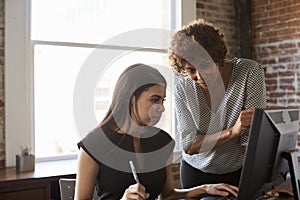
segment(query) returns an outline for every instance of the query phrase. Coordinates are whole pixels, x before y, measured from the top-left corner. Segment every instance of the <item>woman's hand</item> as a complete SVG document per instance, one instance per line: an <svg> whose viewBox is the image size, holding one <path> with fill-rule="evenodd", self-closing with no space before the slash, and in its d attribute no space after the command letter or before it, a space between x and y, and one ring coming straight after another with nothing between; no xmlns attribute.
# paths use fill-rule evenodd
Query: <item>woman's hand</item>
<svg viewBox="0 0 300 200"><path fill-rule="evenodd" d="M232 194L236 197L238 192L238 187L223 183L219 183L221 184L205 184L204 187L207 194L214 195L227 196L231 193Z"/></svg>
<svg viewBox="0 0 300 200"><path fill-rule="evenodd" d="M255 108L253 106L252 108L245 110L241 111L241 112L235 124L232 128L232 133L236 136L240 135L244 130L245 129L251 125Z"/></svg>
<svg viewBox="0 0 300 200"><path fill-rule="evenodd" d="M293 190L290 188L281 187L277 187L267 193L267 195L274 197L277 197L281 194L279 193L284 193L289 195L292 196L293 196Z"/></svg>
<svg viewBox="0 0 300 200"><path fill-rule="evenodd" d="M125 191L123 196L121 200L143 200L147 199L150 195L150 194L146 192L146 188L142 185L139 183L135 183L137 184L131 185L130 185Z"/></svg>

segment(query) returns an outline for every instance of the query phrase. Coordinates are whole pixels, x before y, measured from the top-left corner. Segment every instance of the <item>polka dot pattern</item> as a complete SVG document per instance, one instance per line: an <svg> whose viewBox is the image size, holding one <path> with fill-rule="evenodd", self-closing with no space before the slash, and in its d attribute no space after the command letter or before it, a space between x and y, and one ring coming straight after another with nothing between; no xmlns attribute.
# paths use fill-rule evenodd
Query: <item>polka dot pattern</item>
<svg viewBox="0 0 300 200"><path fill-rule="evenodd" d="M265 98L266 94L264 74L264 70L260 64L250 59L235 58L230 60L234 65L232 74L226 91L223 99L215 112L212 112L208 106L202 91L198 85L188 77L182 77L177 84L175 88L175 106L178 124L177 128L181 139L180 143L183 150L188 149L192 142L198 134L215 134L221 130L225 130L233 126L238 118L241 111L252 107L259 108L263 108L267 105ZM183 151L183 157L187 163L200 170L207 173L219 174L232 172L242 167L245 154L245 147L248 141L249 133L249 128L241 136L234 138L217 148L211 147L210 151L192 155L188 155ZM213 91L209 91L212 97Z"/></svg>

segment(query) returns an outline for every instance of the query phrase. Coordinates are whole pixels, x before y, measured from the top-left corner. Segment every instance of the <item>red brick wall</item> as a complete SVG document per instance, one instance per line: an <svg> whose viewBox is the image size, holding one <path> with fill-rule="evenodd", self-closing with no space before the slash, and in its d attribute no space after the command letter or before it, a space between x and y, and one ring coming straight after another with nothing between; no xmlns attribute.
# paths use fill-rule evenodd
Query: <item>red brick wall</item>
<svg viewBox="0 0 300 200"><path fill-rule="evenodd" d="M254 58L263 64L266 68L267 102L268 107L280 107L295 106L299 107L300 99L300 89L299 91L300 81L300 53L299 49L300 45L300 1L284 0L253 0L251 8L252 14L252 34L253 42Z"/></svg>

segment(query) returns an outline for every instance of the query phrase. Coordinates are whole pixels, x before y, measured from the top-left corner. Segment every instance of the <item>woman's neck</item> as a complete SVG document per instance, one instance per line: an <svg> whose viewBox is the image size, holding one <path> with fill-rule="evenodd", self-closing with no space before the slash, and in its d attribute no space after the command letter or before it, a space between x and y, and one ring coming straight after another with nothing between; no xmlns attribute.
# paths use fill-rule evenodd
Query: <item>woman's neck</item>
<svg viewBox="0 0 300 200"><path fill-rule="evenodd" d="M227 90L228 85L231 78L232 73L233 69L233 64L230 62L224 62L222 66L219 66L219 70L225 87L225 90Z"/></svg>
<svg viewBox="0 0 300 200"><path fill-rule="evenodd" d="M134 123L131 123L130 127L128 128L124 128L116 126L118 125L113 125L112 124L111 129L117 133L122 134L127 134L137 137L144 133L145 131L145 126L141 126Z"/></svg>

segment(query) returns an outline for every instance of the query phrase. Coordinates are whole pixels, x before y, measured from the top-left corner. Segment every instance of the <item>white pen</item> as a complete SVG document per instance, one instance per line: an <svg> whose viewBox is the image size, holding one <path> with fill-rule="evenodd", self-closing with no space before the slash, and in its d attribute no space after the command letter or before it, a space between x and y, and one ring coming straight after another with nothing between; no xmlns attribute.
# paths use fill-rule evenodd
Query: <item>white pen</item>
<svg viewBox="0 0 300 200"><path fill-rule="evenodd" d="M129 162L131 169L133 175L136 182L139 183L140 183L139 178L138 178L134 164L132 160L129 161Z"/></svg>

